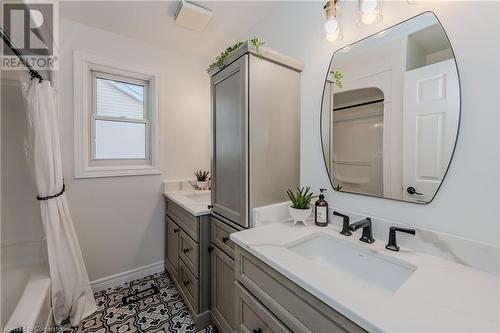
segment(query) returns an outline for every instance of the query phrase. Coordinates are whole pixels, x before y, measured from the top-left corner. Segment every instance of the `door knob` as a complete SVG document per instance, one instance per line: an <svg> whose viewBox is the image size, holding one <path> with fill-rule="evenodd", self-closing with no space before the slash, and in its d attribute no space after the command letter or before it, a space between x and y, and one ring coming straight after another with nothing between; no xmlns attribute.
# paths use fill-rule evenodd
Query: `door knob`
<svg viewBox="0 0 500 333"><path fill-rule="evenodd" d="M423 193L421 193L417 192L415 188L411 186L409 187L407 187L407 192L412 195L423 195Z"/></svg>

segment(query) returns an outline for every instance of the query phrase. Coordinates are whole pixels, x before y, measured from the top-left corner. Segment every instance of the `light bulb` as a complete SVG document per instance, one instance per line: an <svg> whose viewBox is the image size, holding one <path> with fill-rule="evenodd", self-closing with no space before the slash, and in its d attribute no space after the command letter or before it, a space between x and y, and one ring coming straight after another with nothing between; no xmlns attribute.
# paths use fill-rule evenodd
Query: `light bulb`
<svg viewBox="0 0 500 333"><path fill-rule="evenodd" d="M335 33L338 29L338 23L336 18L334 17L332 17L328 19L325 24L325 29L328 34Z"/></svg>
<svg viewBox="0 0 500 333"><path fill-rule="evenodd" d="M373 13L366 14L362 14L361 17L362 22L367 25L370 24L371 24L376 20L378 16L377 12L371 12Z"/></svg>
<svg viewBox="0 0 500 333"><path fill-rule="evenodd" d="M376 10L377 6L377 0L361 0L360 9L364 14L370 14Z"/></svg>
<svg viewBox="0 0 500 333"><path fill-rule="evenodd" d="M337 41L337 38L338 40L340 34L339 33L338 28L337 31L336 31L332 33L328 33L326 34L326 38L329 42L333 42Z"/></svg>

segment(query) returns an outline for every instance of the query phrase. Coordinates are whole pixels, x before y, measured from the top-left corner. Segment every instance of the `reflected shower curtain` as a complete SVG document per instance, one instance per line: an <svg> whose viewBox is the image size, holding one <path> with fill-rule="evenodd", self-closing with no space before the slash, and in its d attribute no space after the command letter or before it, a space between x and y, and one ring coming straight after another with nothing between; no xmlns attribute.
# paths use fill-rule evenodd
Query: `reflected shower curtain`
<svg viewBox="0 0 500 333"><path fill-rule="evenodd" d="M41 214L47 241L48 257L52 287L52 302L54 318L57 324L69 317L73 326L78 325L82 319L93 313L96 309L96 305L90 285L76 233L74 227L65 193L46 200L40 200ZM32 150L34 165L34 171L39 197L50 197L63 191L63 177L57 113L55 106L53 89L49 81L38 82L35 78L31 83L27 93L28 111L32 129Z"/></svg>

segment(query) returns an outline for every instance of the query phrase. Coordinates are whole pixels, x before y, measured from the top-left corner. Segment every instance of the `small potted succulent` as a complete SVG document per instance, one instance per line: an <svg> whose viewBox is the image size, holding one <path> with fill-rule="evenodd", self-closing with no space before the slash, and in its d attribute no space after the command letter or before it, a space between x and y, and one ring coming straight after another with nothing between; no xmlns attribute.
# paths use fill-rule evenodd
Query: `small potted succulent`
<svg viewBox="0 0 500 333"><path fill-rule="evenodd" d="M310 191L310 187L306 187L298 188L298 186L295 192L293 192L289 189L287 190L287 194L293 204L289 208L289 212L293 220L293 223L301 222L305 225L307 225L307 220L311 214L312 210L310 201L313 195Z"/></svg>
<svg viewBox="0 0 500 333"><path fill-rule="evenodd" d="M199 190L203 190L208 189L208 185L209 179L208 174L209 176L209 171L201 170L199 170L194 173L194 174L196 177L197 182L197 186Z"/></svg>

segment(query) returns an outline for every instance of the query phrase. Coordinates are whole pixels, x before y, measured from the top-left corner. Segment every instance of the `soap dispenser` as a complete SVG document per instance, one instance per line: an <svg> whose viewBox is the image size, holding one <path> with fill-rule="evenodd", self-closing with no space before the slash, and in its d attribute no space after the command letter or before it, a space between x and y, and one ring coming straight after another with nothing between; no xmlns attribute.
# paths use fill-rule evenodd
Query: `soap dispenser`
<svg viewBox="0 0 500 333"><path fill-rule="evenodd" d="M315 202L315 223L316 225L324 227L328 225L328 204L326 200L325 201L323 192L327 190L322 188L320 191L319 199Z"/></svg>

